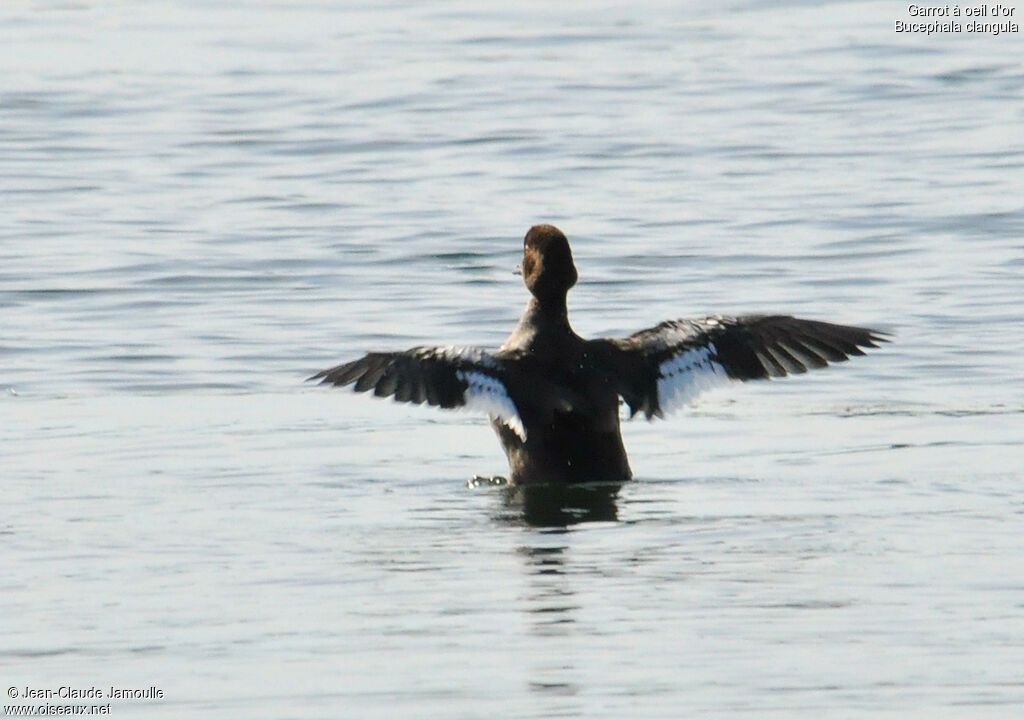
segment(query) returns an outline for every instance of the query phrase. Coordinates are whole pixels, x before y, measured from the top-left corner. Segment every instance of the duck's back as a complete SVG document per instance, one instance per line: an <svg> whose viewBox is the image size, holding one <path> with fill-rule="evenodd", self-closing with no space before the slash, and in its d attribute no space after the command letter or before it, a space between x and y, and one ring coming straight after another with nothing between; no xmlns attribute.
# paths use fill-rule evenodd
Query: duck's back
<svg viewBox="0 0 1024 720"><path fill-rule="evenodd" d="M566 327L567 332L548 335L524 332L520 325L501 351L512 370L508 375L509 388L516 400L525 433L525 440L502 421L492 422L508 459L514 483L616 482L629 480L631 473L620 433L618 392L604 365L596 362L589 344Z"/></svg>

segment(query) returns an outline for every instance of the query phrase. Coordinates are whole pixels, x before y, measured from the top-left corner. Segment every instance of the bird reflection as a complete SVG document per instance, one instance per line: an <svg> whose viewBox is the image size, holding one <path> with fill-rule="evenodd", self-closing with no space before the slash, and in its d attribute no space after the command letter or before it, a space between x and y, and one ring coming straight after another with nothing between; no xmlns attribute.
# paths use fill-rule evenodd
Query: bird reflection
<svg viewBox="0 0 1024 720"><path fill-rule="evenodd" d="M566 546L522 546L517 551L526 561L526 568L529 579L529 589L525 597L530 620L531 633L540 636L563 635L568 633L568 627L575 623L575 614L579 609L571 581L566 575L564 554Z"/></svg>
<svg viewBox="0 0 1024 720"><path fill-rule="evenodd" d="M526 623L539 648L528 668L530 691L544 703L547 717L584 717L584 708L579 699L581 689L578 679L579 673L574 653L565 651L573 643L565 641L580 632L577 617L582 607L576 588L579 571L566 566L570 549L570 526L588 522L616 522L618 518L617 497L623 483L554 484L508 485L504 478L473 478L470 487L491 486L501 491L501 506L494 518L500 522L540 529L523 534L530 539L517 550L523 560L528 587L522 599Z"/></svg>
<svg viewBox="0 0 1024 720"><path fill-rule="evenodd" d="M568 546L563 544L562 534L543 533L534 536L539 545L525 545L518 548L518 554L524 559L528 582L524 597L528 632L541 644L556 643L560 648L567 638L578 632L576 616L581 608L574 586L574 579L565 564ZM529 668L529 687L531 692L543 698L545 702L569 702L579 693L574 658L571 653L560 652L548 653L540 652L532 658ZM552 716L578 716L573 707L561 707L557 713L551 707Z"/></svg>
<svg viewBox="0 0 1024 720"><path fill-rule="evenodd" d="M554 484L507 486L503 488L504 507L510 512L508 519L513 520L518 519L532 527L565 528L580 523L618 520L617 496L622 483L595 483L591 484Z"/></svg>

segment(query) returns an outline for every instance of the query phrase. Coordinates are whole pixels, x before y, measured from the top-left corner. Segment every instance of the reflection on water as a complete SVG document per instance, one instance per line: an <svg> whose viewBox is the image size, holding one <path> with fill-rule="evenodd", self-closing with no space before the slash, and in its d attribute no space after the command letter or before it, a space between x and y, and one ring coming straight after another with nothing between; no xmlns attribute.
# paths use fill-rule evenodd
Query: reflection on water
<svg viewBox="0 0 1024 720"><path fill-rule="evenodd" d="M518 555L523 559L528 586L525 597L528 633L539 643L558 643L578 632L577 615L581 610L582 602L573 587L571 574L566 566L568 546L558 539L549 545L525 545L518 548ZM550 656L540 652L529 669L528 684L531 693L547 700L554 698L573 698L581 689L573 679L576 669L571 656L560 653ZM565 716L574 716L576 712L565 712L567 708L561 708ZM545 536L552 539L558 538L563 532Z"/></svg>
<svg viewBox="0 0 1024 720"><path fill-rule="evenodd" d="M569 625L575 622L573 613L580 609L579 602L574 599L575 593L567 583L565 557L566 546L522 546L517 551L526 561L526 569L530 582L530 588L526 598L530 614L534 617L532 632L539 635L562 634L564 630L558 630L559 626Z"/></svg>
<svg viewBox="0 0 1024 720"><path fill-rule="evenodd" d="M574 485L540 485L508 486L503 489L504 519L523 522L533 527L562 528L581 523L607 521L614 522L618 520L617 496L622 483L597 483Z"/></svg>

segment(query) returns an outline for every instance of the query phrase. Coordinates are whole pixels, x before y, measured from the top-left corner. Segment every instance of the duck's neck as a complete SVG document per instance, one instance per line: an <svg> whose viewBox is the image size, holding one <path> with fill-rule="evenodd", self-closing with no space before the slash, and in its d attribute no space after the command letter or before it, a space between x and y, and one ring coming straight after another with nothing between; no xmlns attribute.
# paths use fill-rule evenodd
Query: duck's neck
<svg viewBox="0 0 1024 720"><path fill-rule="evenodd" d="M563 296L557 300L546 299L542 302L535 297L531 297L514 331L505 343L505 347L510 349L537 350L535 344L542 339L546 341L561 337L575 335L568 321L566 298Z"/></svg>

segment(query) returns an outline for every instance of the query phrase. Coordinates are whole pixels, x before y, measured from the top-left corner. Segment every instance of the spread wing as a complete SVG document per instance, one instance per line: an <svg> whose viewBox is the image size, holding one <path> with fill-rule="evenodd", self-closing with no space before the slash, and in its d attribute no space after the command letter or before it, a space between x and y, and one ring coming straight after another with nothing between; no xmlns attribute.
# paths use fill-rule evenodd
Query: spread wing
<svg viewBox="0 0 1024 720"><path fill-rule="evenodd" d="M372 352L357 360L323 370L308 379L342 387L353 384L356 392L372 391L378 397L393 396L396 401L428 404L448 409L462 409L482 412L502 421L525 440L525 431L517 408L507 388L502 363L485 351L477 348L437 347L418 347L402 352Z"/></svg>
<svg viewBox="0 0 1024 720"><path fill-rule="evenodd" d="M601 341L606 361L619 388L619 393L630 407L632 416L642 411L648 418L661 417L691 401L703 390L733 381L744 381L798 374L864 353L862 349L878 347L877 342L886 342L885 333L869 329L784 316L753 315L740 317L714 316L701 320L680 320L668 321L625 338Z"/></svg>

